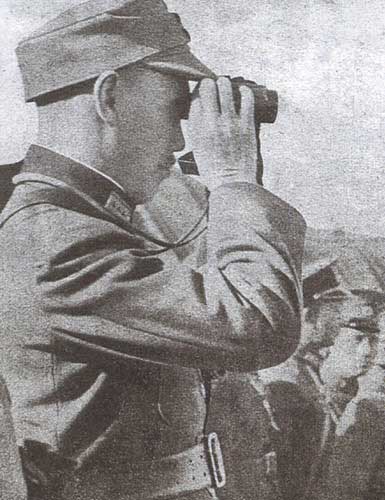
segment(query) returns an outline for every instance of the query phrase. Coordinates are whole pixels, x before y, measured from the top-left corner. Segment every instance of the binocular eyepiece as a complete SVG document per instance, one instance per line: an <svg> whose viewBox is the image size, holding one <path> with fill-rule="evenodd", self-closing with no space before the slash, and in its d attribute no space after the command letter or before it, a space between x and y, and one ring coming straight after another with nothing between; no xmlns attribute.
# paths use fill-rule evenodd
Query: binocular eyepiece
<svg viewBox="0 0 385 500"><path fill-rule="evenodd" d="M240 86L248 86L253 91L254 97L255 107L254 116L256 128L258 132L260 123L274 123L276 119L278 111L278 93L254 82L250 80L246 80L241 77L236 77L231 79L233 91L235 109L238 114L241 106L241 97ZM192 151L179 158L178 163L183 173L191 175L199 175L198 169Z"/></svg>

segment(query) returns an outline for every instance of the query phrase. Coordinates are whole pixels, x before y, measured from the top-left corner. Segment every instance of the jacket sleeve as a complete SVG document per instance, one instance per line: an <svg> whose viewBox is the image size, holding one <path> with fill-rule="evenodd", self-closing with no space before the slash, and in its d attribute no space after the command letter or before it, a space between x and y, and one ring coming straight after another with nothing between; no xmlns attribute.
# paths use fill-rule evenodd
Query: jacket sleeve
<svg viewBox="0 0 385 500"><path fill-rule="evenodd" d="M199 368L249 371L279 363L288 357L296 348L300 331L301 309L301 263L304 240L305 224L299 213L281 200L262 188L246 183L234 183L219 188L211 193L207 236L208 260L206 271L199 273L182 264L167 264L158 257L146 256L133 236L106 222L79 215L76 220L55 222L59 227L67 226L65 233L45 245L51 245L51 255L47 264L38 275L39 297L53 335L55 349L70 356L85 356L91 359L140 360Z"/></svg>
<svg viewBox="0 0 385 500"><path fill-rule="evenodd" d="M323 478L322 485L318 485L319 491L314 497L318 500L324 500L332 498L336 500L364 500L370 496L369 490L375 486L373 482L376 475L376 469L383 452L385 433L385 424L384 399L378 401L367 399L363 399L356 402L354 400L347 407L337 428L335 440L330 456L326 457L328 463L326 476Z"/></svg>

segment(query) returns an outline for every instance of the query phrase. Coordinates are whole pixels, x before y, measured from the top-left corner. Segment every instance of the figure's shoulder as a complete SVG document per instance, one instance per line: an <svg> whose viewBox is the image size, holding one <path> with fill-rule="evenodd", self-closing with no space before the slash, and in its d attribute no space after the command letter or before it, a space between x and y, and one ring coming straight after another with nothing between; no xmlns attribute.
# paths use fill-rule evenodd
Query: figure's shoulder
<svg viewBox="0 0 385 500"><path fill-rule="evenodd" d="M374 419L380 419L383 423L385 429L385 395L376 393L372 393L354 398L352 402L356 407L357 411L357 415L363 416Z"/></svg>
<svg viewBox="0 0 385 500"><path fill-rule="evenodd" d="M353 414L353 420L363 422L368 426L375 422L377 427L381 425L385 429L385 371L384 367L373 365L366 374L359 379L359 389L356 395L349 404L344 412Z"/></svg>
<svg viewBox="0 0 385 500"><path fill-rule="evenodd" d="M364 435L366 440L375 440L380 437L381 439L385 438L385 398L368 394L355 397L346 407L344 412L339 421L336 431L336 435L351 438L358 435Z"/></svg>
<svg viewBox="0 0 385 500"><path fill-rule="evenodd" d="M359 393L362 399L385 400L385 369L381 366L375 365L370 368L368 372L362 376L359 380Z"/></svg>

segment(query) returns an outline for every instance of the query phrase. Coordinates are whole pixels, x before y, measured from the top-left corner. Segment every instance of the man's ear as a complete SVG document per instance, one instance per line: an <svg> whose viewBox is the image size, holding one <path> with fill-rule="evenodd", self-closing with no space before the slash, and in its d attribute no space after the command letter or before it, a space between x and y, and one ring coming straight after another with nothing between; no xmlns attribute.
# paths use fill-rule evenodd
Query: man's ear
<svg viewBox="0 0 385 500"><path fill-rule="evenodd" d="M118 79L118 74L114 71L106 71L99 76L96 81L94 87L94 100L97 113L99 117L104 123L112 125L116 119L116 91Z"/></svg>

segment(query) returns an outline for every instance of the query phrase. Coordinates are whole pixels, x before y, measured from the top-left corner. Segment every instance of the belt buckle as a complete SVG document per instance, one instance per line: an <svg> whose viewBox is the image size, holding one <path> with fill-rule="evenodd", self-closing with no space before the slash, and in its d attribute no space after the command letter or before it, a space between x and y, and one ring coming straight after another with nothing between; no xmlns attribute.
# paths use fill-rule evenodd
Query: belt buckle
<svg viewBox="0 0 385 500"><path fill-rule="evenodd" d="M211 474L214 488L219 488L223 487L226 483L226 477L224 464L222 452L218 435L214 432L207 434L207 450L209 461L209 466L211 470Z"/></svg>

